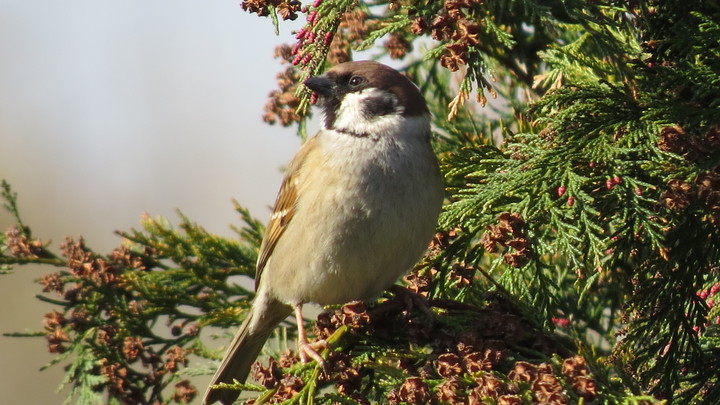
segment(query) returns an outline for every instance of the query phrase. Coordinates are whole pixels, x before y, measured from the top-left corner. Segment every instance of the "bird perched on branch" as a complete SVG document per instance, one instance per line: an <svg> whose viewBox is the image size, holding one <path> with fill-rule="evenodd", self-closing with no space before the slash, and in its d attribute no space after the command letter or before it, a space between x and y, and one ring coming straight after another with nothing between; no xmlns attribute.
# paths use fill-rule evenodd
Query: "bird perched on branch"
<svg viewBox="0 0 720 405"><path fill-rule="evenodd" d="M305 84L320 97L323 114L321 130L303 145L290 164L263 239L256 269L256 294L250 313L238 332L205 395L203 403L207 405L220 401L224 405L232 404L239 395L238 391L212 387L219 383L245 382L252 365L273 329L294 311L298 327L298 352L303 361L313 360L324 362L318 351L324 342L308 342L303 326L302 307L305 302L326 305L375 298L411 268L423 254L434 232L443 199L443 184L437 161L430 144L431 133L429 109L419 90L408 78L391 68L373 61L340 63L322 75L308 79Z"/></svg>

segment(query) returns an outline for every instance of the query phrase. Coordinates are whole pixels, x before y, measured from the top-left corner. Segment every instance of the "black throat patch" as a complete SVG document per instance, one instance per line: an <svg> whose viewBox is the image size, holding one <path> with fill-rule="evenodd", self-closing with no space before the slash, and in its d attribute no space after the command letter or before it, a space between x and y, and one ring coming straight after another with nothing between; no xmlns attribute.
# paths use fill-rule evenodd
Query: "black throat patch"
<svg viewBox="0 0 720 405"><path fill-rule="evenodd" d="M337 117L337 111L340 105L340 100L336 97L327 97L323 102L324 122L324 126L329 129L334 129L334 125Z"/></svg>
<svg viewBox="0 0 720 405"><path fill-rule="evenodd" d="M358 138L371 138L371 139L376 141L378 139L374 136L371 136L369 133L365 132L359 132L351 131L346 129L342 129L332 128L337 132L346 135Z"/></svg>

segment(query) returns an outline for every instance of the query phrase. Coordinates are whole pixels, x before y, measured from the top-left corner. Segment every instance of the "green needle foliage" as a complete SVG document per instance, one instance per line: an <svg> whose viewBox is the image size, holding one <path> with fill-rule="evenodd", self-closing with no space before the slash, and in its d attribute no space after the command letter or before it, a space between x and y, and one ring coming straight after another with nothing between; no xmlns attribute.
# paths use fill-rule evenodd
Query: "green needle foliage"
<svg viewBox="0 0 720 405"><path fill-rule="evenodd" d="M399 287L376 302L329 308L313 324L316 337L327 339L328 370L300 362L293 351L271 348L252 370L253 383L232 385L255 394L255 403L352 404L502 404L649 403L716 404L720 402L720 208L720 4L716 1L606 1L516 0L377 1L319 0L307 5L294 0L244 0L243 10L270 18L279 31L284 21L304 14L307 22L296 34L297 44L279 47L276 54L287 63L265 109L264 121L297 126L302 137L312 94L299 83L362 50L378 58L389 58L419 85L434 115L435 144L446 178L447 202L428 253ZM231 330L240 323L254 293L249 286L263 227L238 206L243 224L236 240L211 235L183 216L177 229L165 220L142 218L143 229L120 233L123 245L106 256L92 252L82 240L66 240L59 255L35 237L19 217L15 194L4 184L3 197L18 223L2 237L1 271L26 263L41 263L61 269L42 278L43 298L58 308L46 316L43 334L58 363L66 364L71 400L78 403L188 403L197 391L183 375L211 372L205 362L190 368L190 361L221 358L222 350L207 348L199 338L210 335L209 325ZM280 347L292 347L293 328L286 327L279 337Z"/></svg>

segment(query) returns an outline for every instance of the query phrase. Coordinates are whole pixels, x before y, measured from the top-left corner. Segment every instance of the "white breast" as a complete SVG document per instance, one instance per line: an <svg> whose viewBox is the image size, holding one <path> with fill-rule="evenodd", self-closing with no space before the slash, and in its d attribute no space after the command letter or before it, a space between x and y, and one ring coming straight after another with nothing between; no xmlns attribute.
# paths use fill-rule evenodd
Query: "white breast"
<svg viewBox="0 0 720 405"><path fill-rule="evenodd" d="M378 118L373 124L374 136L358 137L331 130L323 130L317 136L318 147L309 154L298 178L298 200L295 215L277 245L263 275L274 295L286 303L315 302L322 304L334 304L377 296L411 268L423 253L434 231L443 197L443 187L436 161L427 139L429 130L428 117L404 118L396 114ZM339 114L345 123L351 116Z"/></svg>

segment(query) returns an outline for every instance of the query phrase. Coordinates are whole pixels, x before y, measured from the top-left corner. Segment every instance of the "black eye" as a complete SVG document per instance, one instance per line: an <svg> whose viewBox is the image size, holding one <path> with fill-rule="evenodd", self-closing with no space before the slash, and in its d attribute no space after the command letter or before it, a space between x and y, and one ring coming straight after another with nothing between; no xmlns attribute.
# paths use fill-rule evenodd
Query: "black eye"
<svg viewBox="0 0 720 405"><path fill-rule="evenodd" d="M352 76L349 81L349 85L352 87L357 87L363 83L363 78L359 76Z"/></svg>

